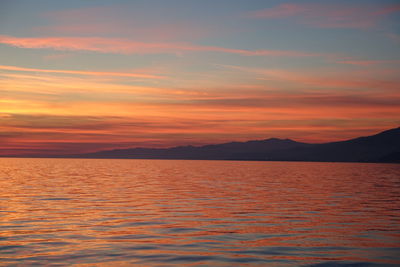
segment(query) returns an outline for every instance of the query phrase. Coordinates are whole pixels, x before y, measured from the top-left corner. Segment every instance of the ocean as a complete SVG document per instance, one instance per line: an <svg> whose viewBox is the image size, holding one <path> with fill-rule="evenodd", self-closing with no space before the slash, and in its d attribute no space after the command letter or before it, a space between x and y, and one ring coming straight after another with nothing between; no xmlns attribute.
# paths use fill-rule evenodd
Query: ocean
<svg viewBox="0 0 400 267"><path fill-rule="evenodd" d="M390 164L220 161L103 159L36 159L0 158L0 266L41 266L45 265L64 266L309 266L383 266L400 264L400 165Z"/></svg>

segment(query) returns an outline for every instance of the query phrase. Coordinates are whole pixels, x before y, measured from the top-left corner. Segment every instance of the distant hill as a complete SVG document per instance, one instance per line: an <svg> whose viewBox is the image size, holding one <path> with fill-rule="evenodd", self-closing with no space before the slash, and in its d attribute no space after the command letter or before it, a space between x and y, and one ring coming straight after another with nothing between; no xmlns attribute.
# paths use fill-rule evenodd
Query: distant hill
<svg viewBox="0 0 400 267"><path fill-rule="evenodd" d="M297 142L289 139L279 139L275 138L244 142L233 142L220 144L200 146L182 146L162 149L150 148L138 148L109 150L92 153L73 155L70 157L83 158L119 158L142 159L192 159L215 160L251 160L284 161L316 161L339 162L391 162L400 163L400 127L394 129L388 130L372 136L362 137L344 141L319 144L310 144Z"/></svg>
<svg viewBox="0 0 400 267"><path fill-rule="evenodd" d="M236 159L241 157L241 154L266 153L273 153L283 149L288 149L298 147L308 146L308 144L296 142L292 140L271 138L265 140L242 142L233 142L213 145L197 146L182 146L164 149L148 148L117 149L79 155L76 156L95 158L134 158L157 159L212 159L219 160Z"/></svg>

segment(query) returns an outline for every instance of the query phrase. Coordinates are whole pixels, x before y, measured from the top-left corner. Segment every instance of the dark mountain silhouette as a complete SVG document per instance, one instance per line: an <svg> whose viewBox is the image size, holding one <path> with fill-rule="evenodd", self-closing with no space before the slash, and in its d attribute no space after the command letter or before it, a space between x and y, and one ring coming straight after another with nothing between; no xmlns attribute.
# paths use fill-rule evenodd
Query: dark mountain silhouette
<svg viewBox="0 0 400 267"><path fill-rule="evenodd" d="M95 158L134 158L183 159L216 159L220 160L241 158L240 154L268 153L272 153L279 150L305 146L309 145L308 144L296 142L288 139L284 139L271 138L271 139L243 142L233 142L213 145L197 146L182 146L164 149L146 148L118 149L85 154L80 156Z"/></svg>
<svg viewBox="0 0 400 267"><path fill-rule="evenodd" d="M362 137L344 141L319 144L310 144L297 142L289 139L281 139L273 138L269 139L244 142L233 142L220 144L200 146L182 146L162 149L148 148L117 149L70 156L72 157L85 158L119 158L142 159L195 159L218 160L256 160L279 161L317 161L340 162L393 162L400 163L400 127L394 129L388 130L372 136Z"/></svg>

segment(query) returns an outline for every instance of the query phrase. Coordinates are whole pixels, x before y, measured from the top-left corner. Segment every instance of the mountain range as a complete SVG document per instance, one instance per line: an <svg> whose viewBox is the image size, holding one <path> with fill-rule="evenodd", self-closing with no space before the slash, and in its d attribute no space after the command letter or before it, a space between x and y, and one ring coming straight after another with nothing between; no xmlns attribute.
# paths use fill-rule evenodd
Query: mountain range
<svg viewBox="0 0 400 267"><path fill-rule="evenodd" d="M137 148L108 150L91 153L72 155L66 156L76 158L116 158L139 159L180 159L203 160L249 160L272 161L309 161L332 162L385 162L400 163L400 127L381 132L375 135L357 138L344 141L316 144L302 143L287 139L270 138L270 139L241 142L232 142L219 144L200 146L181 146L169 148Z"/></svg>

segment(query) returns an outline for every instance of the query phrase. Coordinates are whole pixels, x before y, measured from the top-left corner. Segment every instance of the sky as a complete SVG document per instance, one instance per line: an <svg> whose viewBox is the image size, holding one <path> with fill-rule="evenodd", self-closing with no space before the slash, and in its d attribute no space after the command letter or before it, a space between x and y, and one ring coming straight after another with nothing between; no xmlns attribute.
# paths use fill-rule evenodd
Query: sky
<svg viewBox="0 0 400 267"><path fill-rule="evenodd" d="M122 1L80 0L60 1L0 0L0 155L59 154L79 153L118 148L143 147L165 147L266 139L273 137L313 143L336 141L374 134L400 125L400 5L398 1L374 0L332 1L224 0L143 0Z"/></svg>

